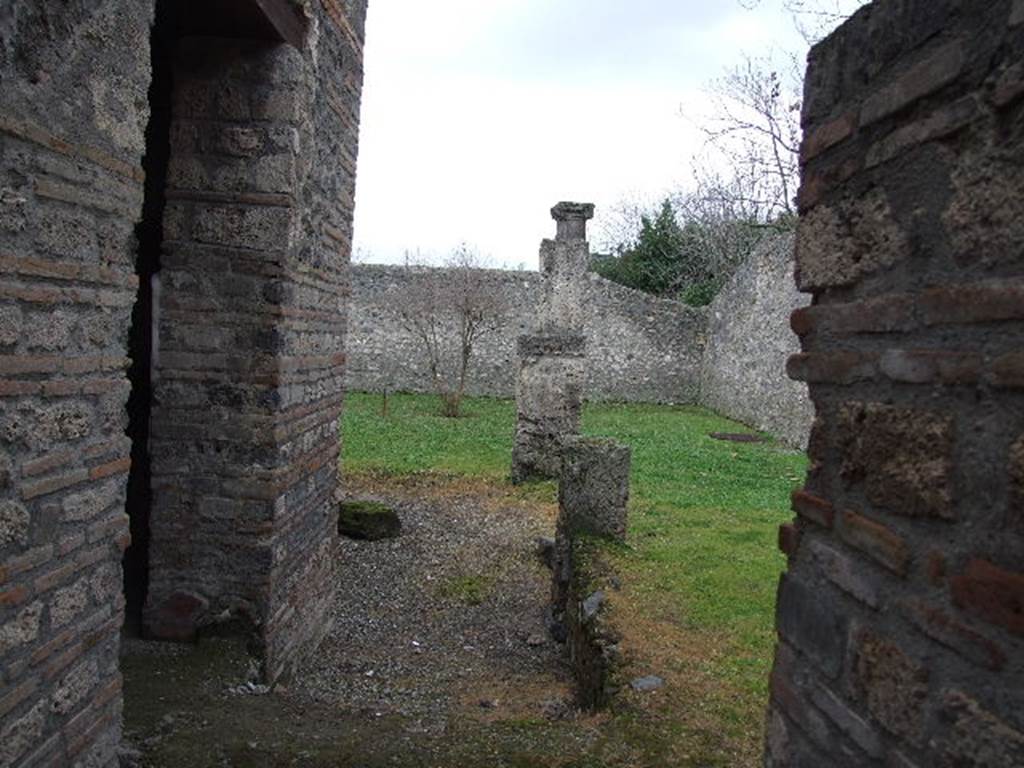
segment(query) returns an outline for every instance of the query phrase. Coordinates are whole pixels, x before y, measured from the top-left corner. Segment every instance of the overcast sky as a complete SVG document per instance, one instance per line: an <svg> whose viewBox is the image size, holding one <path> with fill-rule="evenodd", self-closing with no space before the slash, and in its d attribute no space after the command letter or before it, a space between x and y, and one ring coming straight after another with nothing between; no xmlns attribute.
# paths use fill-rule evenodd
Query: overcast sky
<svg viewBox="0 0 1024 768"><path fill-rule="evenodd" d="M756 54L773 48L803 53L804 45L780 0L764 0L752 11L733 0L374 0L369 7L355 217L355 258L360 261L400 262L406 249L438 260L463 240L476 248L495 266L536 268L539 241L555 232L548 210L559 200L594 202L601 209L629 196L652 197L685 183L687 164L702 143L693 125L682 115L702 109L704 85L737 62L741 52Z"/></svg>

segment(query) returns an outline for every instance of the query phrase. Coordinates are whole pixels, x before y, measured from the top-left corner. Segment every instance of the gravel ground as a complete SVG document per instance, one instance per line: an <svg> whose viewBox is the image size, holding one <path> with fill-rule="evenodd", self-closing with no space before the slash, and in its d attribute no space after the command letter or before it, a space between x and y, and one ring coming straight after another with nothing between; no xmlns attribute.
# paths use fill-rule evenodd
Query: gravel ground
<svg viewBox="0 0 1024 768"><path fill-rule="evenodd" d="M515 713L556 717L566 710L570 679L558 645L551 641L543 626L551 573L538 561L536 539L552 532L551 510L540 505L521 504L474 489L378 487L367 485L347 497L385 502L398 511L404 530L399 538L374 542L342 539L338 547L340 588L334 608L334 626L317 653L294 679L288 697L365 713L368 717L399 716L411 720L416 731L432 734L443 733L453 715L467 712L506 718Z"/></svg>

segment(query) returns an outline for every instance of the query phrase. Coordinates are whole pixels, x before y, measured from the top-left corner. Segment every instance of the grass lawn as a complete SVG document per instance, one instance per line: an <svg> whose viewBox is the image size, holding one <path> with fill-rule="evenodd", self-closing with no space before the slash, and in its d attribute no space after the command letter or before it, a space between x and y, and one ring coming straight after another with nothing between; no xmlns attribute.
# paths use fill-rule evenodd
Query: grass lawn
<svg viewBox="0 0 1024 768"><path fill-rule="evenodd" d="M804 455L773 443L732 443L710 439L708 433L751 431L701 408L645 405L593 404L584 409L583 430L586 434L611 436L631 445L633 451L629 544L615 555L629 585L634 621L651 620L646 636L652 648L665 641L659 664L677 665L684 676L705 681L707 692L704 726L733 734L751 750L759 748L774 637L773 612L775 590L784 559L775 546L778 525L790 518L788 493L801 482L807 463ZM507 484L515 417L513 401L484 398L467 399L464 419L440 418L435 397L392 394L387 417L381 416L381 395L353 394L348 396L343 423L343 474L442 472L478 477L497 484ZM555 499L555 483L539 483L514 490L525 495ZM671 738L672 713L666 713L662 726ZM709 755L709 764L731 764L720 756Z"/></svg>

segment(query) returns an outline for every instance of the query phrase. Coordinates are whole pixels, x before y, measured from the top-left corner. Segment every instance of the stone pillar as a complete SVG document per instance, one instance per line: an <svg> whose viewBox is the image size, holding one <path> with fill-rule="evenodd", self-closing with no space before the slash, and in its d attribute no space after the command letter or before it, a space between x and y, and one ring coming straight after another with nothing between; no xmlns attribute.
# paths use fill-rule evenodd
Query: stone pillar
<svg viewBox="0 0 1024 768"><path fill-rule="evenodd" d="M583 437L576 435L563 440L559 485L559 506L553 563L552 608L554 624L562 623L565 611L568 589L572 574L571 552L573 539L582 535L623 542L626 538L631 448L608 438Z"/></svg>
<svg viewBox="0 0 1024 768"><path fill-rule="evenodd" d="M789 361L790 376L807 383L817 413L809 444L810 467L804 488L792 495L796 521L783 527L779 540L789 563L778 589L777 632L765 758L767 766L1024 766L1024 406L1024 173L1024 2L1020 0L876 0L811 51L803 116L802 179L796 252L798 288L813 295L812 305L791 316L803 350Z"/></svg>
<svg viewBox="0 0 1024 768"><path fill-rule="evenodd" d="M556 240L543 240L540 252L542 273L544 277L544 295L536 333L520 337L517 344L520 367L517 382L517 424L512 463L512 482L520 482L532 478L553 478L558 476L563 436L578 434L582 404L582 391L585 373L584 303L589 250L585 237L586 221L593 217L594 205L563 202L554 207L550 213L557 223Z"/></svg>

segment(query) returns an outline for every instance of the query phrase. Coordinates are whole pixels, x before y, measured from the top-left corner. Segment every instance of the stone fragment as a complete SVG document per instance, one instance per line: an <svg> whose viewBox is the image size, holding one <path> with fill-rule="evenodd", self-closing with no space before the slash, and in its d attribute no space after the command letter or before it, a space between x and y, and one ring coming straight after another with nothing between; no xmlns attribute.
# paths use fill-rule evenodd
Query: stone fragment
<svg viewBox="0 0 1024 768"><path fill-rule="evenodd" d="M384 504L372 501L352 501L339 503L338 532L351 538L373 541L397 537L402 531L401 521L396 511Z"/></svg>
<svg viewBox="0 0 1024 768"><path fill-rule="evenodd" d="M639 692L650 692L661 688L664 684L664 679L656 675L648 675L631 680L630 685L633 690Z"/></svg>
<svg viewBox="0 0 1024 768"><path fill-rule="evenodd" d="M43 602L36 602L24 608L12 617L5 620L0 626L0 656L17 647L34 640L38 637L43 606Z"/></svg>

